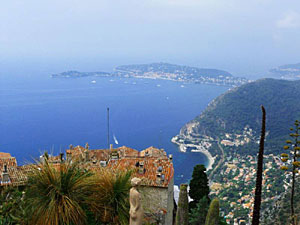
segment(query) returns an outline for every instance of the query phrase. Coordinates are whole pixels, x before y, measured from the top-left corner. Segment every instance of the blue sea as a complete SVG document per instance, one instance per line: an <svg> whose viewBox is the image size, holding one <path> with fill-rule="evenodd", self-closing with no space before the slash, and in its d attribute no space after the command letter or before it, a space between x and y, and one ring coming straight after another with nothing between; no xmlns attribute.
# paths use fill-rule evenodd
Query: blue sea
<svg viewBox="0 0 300 225"><path fill-rule="evenodd" d="M198 84L194 84L160 80L125 78L110 78L92 77L73 79L52 79L49 75L39 76L30 76L0 76L0 151L10 153L17 158L19 165L23 164L37 157L46 150L55 154L65 150L71 144L84 146L87 141L92 149L107 147L107 106L110 110L110 141L115 147L126 146L139 150L152 146L165 149L168 154L173 154L175 173L175 184L186 182L190 179L194 165L199 164L207 165L207 157L200 153L181 153L177 146L171 142L171 138L177 134L183 125L201 113L212 99L225 92L229 87ZM90 83L93 79L97 83ZM114 135L118 143L113 139Z"/></svg>

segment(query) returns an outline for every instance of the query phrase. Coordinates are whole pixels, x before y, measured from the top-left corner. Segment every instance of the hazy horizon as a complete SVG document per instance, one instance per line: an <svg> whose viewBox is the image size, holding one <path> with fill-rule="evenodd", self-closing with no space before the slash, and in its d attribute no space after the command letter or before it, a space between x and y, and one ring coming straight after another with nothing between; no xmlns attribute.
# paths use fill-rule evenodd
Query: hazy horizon
<svg viewBox="0 0 300 225"><path fill-rule="evenodd" d="M223 69L237 76L249 76L257 77L264 76L269 69L283 64L300 62L300 2L292 0L283 1L275 0L255 0L248 2L233 0L226 1L216 0L207 1L201 0L130 0L126 1L90 0L40 1L34 0L22 1L13 0L2 2L0 10L0 75L8 74L21 75L25 73L43 74L61 72L67 70L94 71L101 70L108 71L121 64L129 64L159 62L163 62L207 68Z"/></svg>

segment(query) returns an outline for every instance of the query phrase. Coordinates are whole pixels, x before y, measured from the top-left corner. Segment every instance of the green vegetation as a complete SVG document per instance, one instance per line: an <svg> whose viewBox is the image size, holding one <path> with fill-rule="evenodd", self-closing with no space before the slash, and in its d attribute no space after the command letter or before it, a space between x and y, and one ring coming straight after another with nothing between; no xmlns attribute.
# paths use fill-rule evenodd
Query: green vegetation
<svg viewBox="0 0 300 225"><path fill-rule="evenodd" d="M256 155L258 136L260 132L260 105L264 105L268 110L268 125L266 128L267 133L265 145L266 154L279 154L279 147L283 141L287 138L286 131L286 125L300 117L300 105L294 103L300 101L300 81L289 81L270 79L262 79L257 81L246 84L231 90L213 100L201 115L194 119L195 125L192 135L196 137L208 135L214 138L225 138L225 133L244 135L243 134L245 127L252 128L252 136L248 137L252 140L248 143L235 148L242 154L249 154ZM186 126L181 129L183 134L187 133Z"/></svg>
<svg viewBox="0 0 300 225"><path fill-rule="evenodd" d="M210 201L209 196L208 198L209 192L208 179L206 173L205 174L206 169L204 165L196 165L193 170L192 178L190 182L190 185L189 196L194 200L189 203L190 210L196 208L196 204L200 202L199 201L205 197Z"/></svg>
<svg viewBox="0 0 300 225"><path fill-rule="evenodd" d="M28 213L25 209L24 194L22 191L17 188L9 187L3 187L5 188L1 190L0 201L0 224L10 225L17 224L24 225L28 225L28 217L29 217Z"/></svg>
<svg viewBox="0 0 300 225"><path fill-rule="evenodd" d="M257 170L256 183L255 194L254 209L253 214L252 225L259 225L260 217L261 200L262 196L261 197L262 189L262 185L263 169L263 165L264 145L266 128L266 112L264 107L263 106L261 107L262 111L262 124L260 142L260 146L258 155Z"/></svg>
<svg viewBox="0 0 300 225"><path fill-rule="evenodd" d="M129 218L129 209L130 207L128 199L129 197L129 191L131 187L130 182L131 175L131 171L124 171L126 172L103 169L96 173L94 177L94 186L92 194L93 203L92 210L100 221L111 224L128 224Z"/></svg>
<svg viewBox="0 0 300 225"><path fill-rule="evenodd" d="M287 140L286 143L287 145L283 146L285 150L289 151L289 154L287 153L283 153L281 154L281 158L282 162L287 163L288 163L289 156L291 154L291 158L290 163L291 161L290 169L292 173L291 186L291 196L290 200L291 214L291 223L292 225L296 225L296 220L294 206L294 199L296 180L296 172L298 175L298 168L300 167L300 163L299 159L300 155L299 153L300 149L299 145L300 143L299 139L300 133L299 135L300 124L298 120L296 120L294 124L294 127L290 128L291 131L290 136L292 140ZM286 166L281 166L281 170L288 171L289 169L288 165L284 165Z"/></svg>
<svg viewBox="0 0 300 225"><path fill-rule="evenodd" d="M83 167L80 163L65 161L55 165L48 162L47 154L45 154L44 160L36 164L32 165L28 178L28 182L22 193L19 189L12 187L1 190L0 201L0 224L16 225L21 224L27 225L31 224L56 225L88 225L113 224L126 225L129 221L129 195L131 171L122 172L109 169L103 169L97 172L90 171Z"/></svg>
<svg viewBox="0 0 300 225"><path fill-rule="evenodd" d="M180 191L179 196L177 209L175 225L188 225L189 223L189 208L188 199L187 188L187 184L181 184L180 187Z"/></svg>
<svg viewBox="0 0 300 225"><path fill-rule="evenodd" d="M205 196L197 203L196 202L196 207L191 209L191 211L189 215L189 221L190 225L194 225L205 224L205 221L209 206L209 204L210 200Z"/></svg>
<svg viewBox="0 0 300 225"><path fill-rule="evenodd" d="M206 225L219 225L219 200L215 198L216 199L213 199L209 207L209 208L206 219L205 224Z"/></svg>
<svg viewBox="0 0 300 225"><path fill-rule="evenodd" d="M44 161L35 166L32 166L32 173L29 177L26 192L26 202L31 212L30 222L33 224L58 224L56 225L65 224L86 224L86 215L84 209L84 205L88 204L88 199L92 194L91 189L93 185L91 178L92 174L79 168L78 163L65 163L59 164L60 168L54 168L50 163L49 165L48 160L44 160Z"/></svg>

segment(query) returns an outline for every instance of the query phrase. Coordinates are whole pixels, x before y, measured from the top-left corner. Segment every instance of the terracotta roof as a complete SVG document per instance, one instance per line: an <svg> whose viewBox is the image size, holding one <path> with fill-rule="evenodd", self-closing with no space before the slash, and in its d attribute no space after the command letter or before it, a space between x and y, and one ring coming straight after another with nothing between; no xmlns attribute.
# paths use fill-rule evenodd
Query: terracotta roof
<svg viewBox="0 0 300 225"><path fill-rule="evenodd" d="M79 159L82 160L82 166L91 169L96 170L106 166L113 169L128 170L134 170L134 176L141 178L142 182L142 185L146 186L165 187L167 188L174 175L174 170L172 161L167 158L165 151L152 147L146 149L141 152L131 148L124 146L114 149L109 150L107 149L99 149L89 150L81 146L77 146L73 148L66 150L68 157ZM0 158L0 169L7 165L9 180L10 181L0 185L24 185L27 180L27 175L30 171L32 165L22 166L18 167L15 157ZM50 158L52 164L59 169L60 161L60 156L54 156ZM7 180L7 175L4 175L4 180ZM7 153L2 156L8 156L11 154ZM1 182L3 179L2 174L0 176Z"/></svg>
<svg viewBox="0 0 300 225"><path fill-rule="evenodd" d="M85 166L90 169L96 170L104 165L99 164L102 162L109 168L116 169L127 170L131 169L135 171L135 176L142 179L142 185L162 187L167 187L174 175L174 171L173 164L168 158L165 151L161 149L158 149L152 146L140 152L134 149L124 146L114 149L97 149L89 150L80 146L78 146L72 149L68 149L66 152L73 157L83 156L80 159L85 159L85 155L88 151L89 160L87 160ZM117 153L114 158L111 155L115 153Z"/></svg>
<svg viewBox="0 0 300 225"><path fill-rule="evenodd" d="M0 158L10 158L11 156L11 154L9 153L0 152Z"/></svg>
<svg viewBox="0 0 300 225"><path fill-rule="evenodd" d="M174 175L173 163L167 159L145 158L139 157L141 158L125 158L117 160L110 160L107 166L114 169L127 170L134 170L134 177L139 177L142 181L141 185L148 186L164 187L168 187L168 186Z"/></svg>
<svg viewBox="0 0 300 225"><path fill-rule="evenodd" d="M17 166L17 162L15 157L12 157L8 158L0 158L0 171L1 173L4 168L4 165L7 165L7 168L15 167Z"/></svg>
<svg viewBox="0 0 300 225"><path fill-rule="evenodd" d="M121 146L123 147L120 147L116 149L119 154L119 157L139 157L139 151L136 150L125 146Z"/></svg>
<svg viewBox="0 0 300 225"><path fill-rule="evenodd" d="M107 161L109 159L110 151L108 150L99 149L97 150L90 150L89 153L89 157L91 161L97 161L95 162L103 161Z"/></svg>
<svg viewBox="0 0 300 225"><path fill-rule="evenodd" d="M6 157L0 157L0 186L13 185L17 186L20 185L24 185L27 180L27 177L25 172L26 170L26 166L24 167L20 166L22 167L17 166L17 162L15 158L16 157L11 157L9 153L0 154ZM4 171L4 166L6 165L7 172Z"/></svg>
<svg viewBox="0 0 300 225"><path fill-rule="evenodd" d="M152 146L146 149L141 151L140 154L143 157L167 157L166 152L162 149L158 149Z"/></svg>

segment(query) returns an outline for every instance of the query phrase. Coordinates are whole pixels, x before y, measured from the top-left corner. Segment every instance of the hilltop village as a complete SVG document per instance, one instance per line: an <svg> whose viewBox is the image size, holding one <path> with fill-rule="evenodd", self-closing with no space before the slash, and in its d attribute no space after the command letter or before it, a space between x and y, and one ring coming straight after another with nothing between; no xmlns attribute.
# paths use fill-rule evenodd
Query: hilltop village
<svg viewBox="0 0 300 225"><path fill-rule="evenodd" d="M111 149L90 149L87 143L85 147L79 146L74 147L71 145L66 151L66 158L63 153L57 156L49 156L48 162L55 167L59 167L64 161L80 161L82 166L87 169L96 170L103 168L117 169L126 171L130 170L134 171L133 176L141 179L142 204L145 211L145 219L150 223L169 224L173 224L173 218L174 202L173 198L174 194L174 170L172 160L172 155L167 156L164 150L152 147L139 151L126 147L113 148L111 144ZM0 183L2 187L9 186L26 186L28 174L31 172L31 165L18 166L16 158L7 153L0 153L0 168L3 168L0 179ZM41 156L41 161L46 156Z"/></svg>

